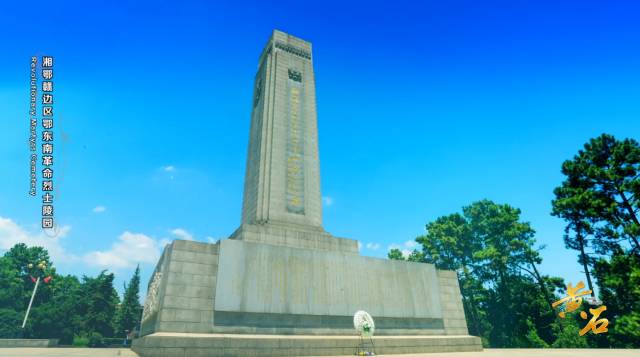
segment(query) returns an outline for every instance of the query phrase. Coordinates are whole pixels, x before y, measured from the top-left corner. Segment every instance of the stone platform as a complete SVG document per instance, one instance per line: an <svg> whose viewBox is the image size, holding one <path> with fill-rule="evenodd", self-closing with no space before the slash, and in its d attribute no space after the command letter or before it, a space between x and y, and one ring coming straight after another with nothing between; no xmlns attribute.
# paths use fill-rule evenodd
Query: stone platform
<svg viewBox="0 0 640 357"><path fill-rule="evenodd" d="M635 357L640 356L640 350L636 349L608 349L604 350L600 349L485 349L481 352L451 352L420 354L385 355L376 355L379 357L571 357L575 356L586 357ZM49 348L45 349L37 348L0 348L0 357L116 357L138 357L139 355L129 349L99 348Z"/></svg>
<svg viewBox="0 0 640 357"><path fill-rule="evenodd" d="M360 341L358 336L312 335L259 335L237 334L205 334L183 333L155 333L133 341L134 350L142 357L160 356L164 357L235 356L249 357L254 356L323 356L354 355L356 347ZM466 335L455 336L373 336L376 354L395 354L481 351L482 349L480 338Z"/></svg>
<svg viewBox="0 0 640 357"><path fill-rule="evenodd" d="M0 339L0 348L31 348L52 347L58 345L58 339Z"/></svg>

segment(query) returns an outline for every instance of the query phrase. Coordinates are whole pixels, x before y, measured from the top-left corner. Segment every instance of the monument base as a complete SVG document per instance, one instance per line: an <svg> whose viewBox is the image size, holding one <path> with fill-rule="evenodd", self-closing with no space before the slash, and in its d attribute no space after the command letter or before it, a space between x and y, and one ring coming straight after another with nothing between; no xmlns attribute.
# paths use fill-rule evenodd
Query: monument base
<svg viewBox="0 0 640 357"><path fill-rule="evenodd" d="M132 349L142 357L152 356L175 357L223 356L227 357L236 356L248 357L253 356L343 356L354 355L359 342L359 336L311 335L265 335L231 334L160 333L145 336L133 341ZM396 354L481 351L482 347L480 338L466 335L450 335L446 336L374 336L373 341L376 355L387 354Z"/></svg>
<svg viewBox="0 0 640 357"><path fill-rule="evenodd" d="M177 240L166 247L150 282L141 325L141 338L134 341L132 348L142 356L280 356L353 355L360 339L353 329L353 312L363 309L374 317L376 353L414 353L482 350L480 339L468 335L457 277L454 271L437 270L433 265L360 256L347 251L306 249L267 244L249 240L227 239L214 244Z"/></svg>

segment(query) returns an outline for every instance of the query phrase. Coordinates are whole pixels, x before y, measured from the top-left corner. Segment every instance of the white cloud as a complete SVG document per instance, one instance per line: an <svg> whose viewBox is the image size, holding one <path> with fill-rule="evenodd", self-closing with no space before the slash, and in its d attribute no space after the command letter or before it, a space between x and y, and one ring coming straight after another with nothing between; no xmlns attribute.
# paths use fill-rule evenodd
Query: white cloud
<svg viewBox="0 0 640 357"><path fill-rule="evenodd" d="M162 241L159 242L152 238L143 234L125 231L111 247L111 249L104 251L93 251L88 253L83 256L83 260L88 264L94 266L112 269L127 268L133 267L137 264L155 264L159 258L163 246Z"/></svg>
<svg viewBox="0 0 640 357"><path fill-rule="evenodd" d="M68 263L78 258L73 255L66 252L61 242L67 235L71 228L70 226L64 226L51 230L44 231L40 230L36 233L30 232L25 229L9 218L0 217L0 250L5 251L9 249L18 243L23 243L29 246L39 246L45 248L48 252L54 264Z"/></svg>
<svg viewBox="0 0 640 357"><path fill-rule="evenodd" d="M155 264L158 260L163 247L172 241L168 238L156 240L146 235L138 233L133 233L126 231L119 236L117 241L113 243L110 249L102 251L98 250L90 251L84 254L75 255L66 251L62 244L65 238L71 230L71 226L65 226L53 231L47 231L39 230L35 233L29 231L9 218L0 217L0 251L6 251L18 243L23 243L29 246L40 246L46 249L55 265L67 265L87 263L87 265L114 270L122 268L131 268L138 264ZM183 230L177 230L181 233L189 234Z"/></svg>
<svg viewBox="0 0 640 357"><path fill-rule="evenodd" d="M168 172L173 172L175 171L175 167L171 165L166 165L168 166L163 166L162 169L163 171Z"/></svg>
<svg viewBox="0 0 640 357"><path fill-rule="evenodd" d="M95 207L91 210L95 213L101 213L106 211L106 207L100 205Z"/></svg>
<svg viewBox="0 0 640 357"><path fill-rule="evenodd" d="M357 241L358 250L360 251L362 247L362 243L359 241Z"/></svg>
<svg viewBox="0 0 640 357"><path fill-rule="evenodd" d="M366 248L370 250L374 250L374 251L379 249L380 248L380 244L376 243L367 243L365 246Z"/></svg>
<svg viewBox="0 0 640 357"><path fill-rule="evenodd" d="M206 239L208 243L210 243L214 244L220 240L215 238L214 238L210 236L208 236L204 239Z"/></svg>
<svg viewBox="0 0 640 357"><path fill-rule="evenodd" d="M322 199L323 202L327 207L332 205L333 203L333 198L329 196L323 196Z"/></svg>
<svg viewBox="0 0 640 357"><path fill-rule="evenodd" d="M411 249L415 249L418 245L419 244L415 241L411 240L407 241L404 244L405 247Z"/></svg>
<svg viewBox="0 0 640 357"><path fill-rule="evenodd" d="M194 240L192 234L181 228L178 228L171 230L171 233L179 239L186 240Z"/></svg>

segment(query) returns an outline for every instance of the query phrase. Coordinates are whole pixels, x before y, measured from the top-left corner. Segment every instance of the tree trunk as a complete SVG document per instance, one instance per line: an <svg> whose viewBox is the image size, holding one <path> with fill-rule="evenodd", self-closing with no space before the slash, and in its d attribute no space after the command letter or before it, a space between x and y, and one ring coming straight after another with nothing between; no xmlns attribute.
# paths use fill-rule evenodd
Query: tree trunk
<svg viewBox="0 0 640 357"><path fill-rule="evenodd" d="M580 246L581 260L587 280L588 287L591 292L592 297L595 298L595 291L594 291L590 273L589 271L588 264L587 265L588 260L584 249L584 238L583 236L580 228L579 227L576 231L577 238L579 242Z"/></svg>
<svg viewBox="0 0 640 357"><path fill-rule="evenodd" d="M505 309L499 314L498 321L498 325L502 324L505 327L509 326L513 327L513 316L506 310L511 308L511 293L508 286L507 281L506 267L502 266L498 268L498 270L500 283L501 287L499 289L501 297L500 298ZM507 332L499 338L501 339L499 347L507 347L510 343L509 338L511 333Z"/></svg>
<svg viewBox="0 0 640 357"><path fill-rule="evenodd" d="M534 260L529 256L529 263L532 267L534 278L537 280L544 297L547 302L549 307L552 314L556 320L558 319L553 306L553 298L549 295L549 291L546 289L546 285L535 264ZM562 323L558 322L558 326L561 332L563 331Z"/></svg>
<svg viewBox="0 0 640 357"><path fill-rule="evenodd" d="M535 279L537 280L544 297L547 302L550 309L552 313L554 313L553 302L551 296L550 296L543 279L542 278L536 266L534 261L530 257L529 262L533 270Z"/></svg>

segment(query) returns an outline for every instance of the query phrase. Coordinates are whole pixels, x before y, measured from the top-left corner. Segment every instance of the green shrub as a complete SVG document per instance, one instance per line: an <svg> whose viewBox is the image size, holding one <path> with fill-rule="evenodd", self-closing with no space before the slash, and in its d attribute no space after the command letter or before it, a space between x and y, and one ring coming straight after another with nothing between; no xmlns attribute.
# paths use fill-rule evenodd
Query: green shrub
<svg viewBox="0 0 640 357"><path fill-rule="evenodd" d="M528 331L525 337L527 343L527 347L532 348L548 348L549 346L538 334L536 327L530 319L527 319L527 325Z"/></svg>
<svg viewBox="0 0 640 357"><path fill-rule="evenodd" d="M0 338L16 338L20 333L21 328L22 318L21 314L11 309L0 309Z"/></svg>
<svg viewBox="0 0 640 357"><path fill-rule="evenodd" d="M91 347L102 347L104 346L104 342L103 337L100 333L96 332L92 332L89 336L88 340L88 346Z"/></svg>
<svg viewBox="0 0 640 357"><path fill-rule="evenodd" d="M89 338L85 336L76 336L78 335L74 336L72 344L75 347L87 347L89 343Z"/></svg>
<svg viewBox="0 0 640 357"><path fill-rule="evenodd" d="M562 331L558 331L558 335L557 339L553 342L552 347L555 348L589 348L587 340L585 336L580 336L579 333L580 329L577 324L573 321L567 321L562 323Z"/></svg>

